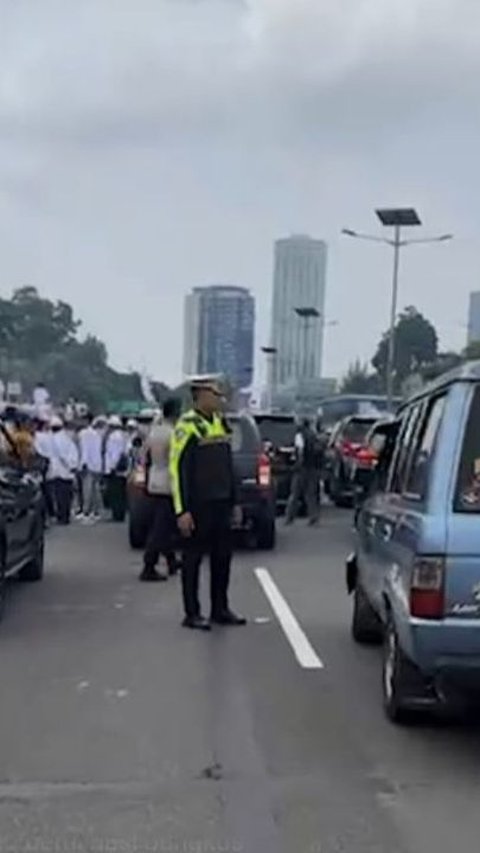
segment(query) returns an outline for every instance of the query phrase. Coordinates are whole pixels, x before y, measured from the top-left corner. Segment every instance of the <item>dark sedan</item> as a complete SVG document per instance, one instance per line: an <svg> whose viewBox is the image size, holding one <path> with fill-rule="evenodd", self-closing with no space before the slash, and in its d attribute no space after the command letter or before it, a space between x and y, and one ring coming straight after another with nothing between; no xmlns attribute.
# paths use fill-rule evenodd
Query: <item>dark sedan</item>
<svg viewBox="0 0 480 853"><path fill-rule="evenodd" d="M6 580L17 575L21 581L35 582L42 579L44 568L44 539L45 535L44 508L40 475L34 471L25 470L22 466L0 461L0 598L3 603Z"/></svg>

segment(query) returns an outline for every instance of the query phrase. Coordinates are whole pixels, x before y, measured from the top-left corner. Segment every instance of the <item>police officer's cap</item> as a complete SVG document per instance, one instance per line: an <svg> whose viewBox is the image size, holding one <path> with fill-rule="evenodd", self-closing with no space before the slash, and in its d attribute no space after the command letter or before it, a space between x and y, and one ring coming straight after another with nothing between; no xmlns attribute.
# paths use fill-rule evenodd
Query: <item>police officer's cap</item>
<svg viewBox="0 0 480 853"><path fill-rule="evenodd" d="M222 377L217 374L210 374L206 375L198 375L190 377L188 381L191 391L200 390L211 390L217 392L221 384Z"/></svg>

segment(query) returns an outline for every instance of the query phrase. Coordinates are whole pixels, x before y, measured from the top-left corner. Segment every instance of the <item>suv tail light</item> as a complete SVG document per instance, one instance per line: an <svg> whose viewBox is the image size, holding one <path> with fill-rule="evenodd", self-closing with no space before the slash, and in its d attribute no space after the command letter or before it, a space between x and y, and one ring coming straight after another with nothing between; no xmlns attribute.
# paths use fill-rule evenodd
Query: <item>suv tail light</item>
<svg viewBox="0 0 480 853"><path fill-rule="evenodd" d="M412 616L425 619L441 619L444 615L445 558L441 556L433 556L431 557L417 557L413 569L410 596L410 610Z"/></svg>
<svg viewBox="0 0 480 853"><path fill-rule="evenodd" d="M261 454L258 460L257 472L257 476L258 484L262 487L269 487L271 484L271 466L269 457L265 454Z"/></svg>
<svg viewBox="0 0 480 853"><path fill-rule="evenodd" d="M354 456L357 452L360 446L359 444L347 440L343 440L338 443L337 447L343 456L348 457Z"/></svg>

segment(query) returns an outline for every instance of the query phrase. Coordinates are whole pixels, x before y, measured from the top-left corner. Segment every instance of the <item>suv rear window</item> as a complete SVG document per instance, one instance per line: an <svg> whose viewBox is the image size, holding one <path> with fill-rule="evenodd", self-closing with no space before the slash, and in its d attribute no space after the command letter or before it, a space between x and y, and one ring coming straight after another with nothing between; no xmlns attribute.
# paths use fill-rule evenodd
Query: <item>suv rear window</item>
<svg viewBox="0 0 480 853"><path fill-rule="evenodd" d="M295 419L291 418L279 418L264 416L256 416L255 420L259 429L262 441L270 441L276 447L291 447L294 445L296 429Z"/></svg>
<svg viewBox="0 0 480 853"><path fill-rule="evenodd" d="M362 443L365 439L369 431L377 419L374 418L370 420L364 419L353 419L347 422L341 431L342 439L354 443Z"/></svg>
<svg viewBox="0 0 480 853"><path fill-rule="evenodd" d="M229 417L228 422L232 432L231 438L232 450L235 453L254 453L258 451L259 447L259 436L254 424L248 418L235 418Z"/></svg>
<svg viewBox="0 0 480 853"><path fill-rule="evenodd" d="M454 508L456 512L480 513L480 387L476 386L474 393L464 437L457 480Z"/></svg>

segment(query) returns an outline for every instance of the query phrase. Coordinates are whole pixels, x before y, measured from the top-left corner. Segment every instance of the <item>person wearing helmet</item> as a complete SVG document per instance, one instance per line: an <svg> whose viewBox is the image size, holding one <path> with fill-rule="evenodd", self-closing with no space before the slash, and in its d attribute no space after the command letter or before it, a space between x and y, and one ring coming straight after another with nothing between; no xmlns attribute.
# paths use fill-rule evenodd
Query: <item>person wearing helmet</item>
<svg viewBox="0 0 480 853"><path fill-rule="evenodd" d="M113 520L117 522L124 522L127 507L126 492L126 482L128 471L128 441L122 425L121 419L116 415L112 415L108 420L108 429L105 442L104 457L104 465L107 482L107 504L112 513Z"/></svg>
<svg viewBox="0 0 480 853"><path fill-rule="evenodd" d="M183 539L182 585L185 616L183 626L192 630L209 631L212 623L227 626L242 626L247 621L230 610L228 593L232 555L232 516L238 518L240 511L236 504L236 488L229 427L222 414L223 394L216 377L197 377L191 380L193 408L181 417L176 425L170 447L170 473L174 506L179 530ZM202 560L207 554L210 559L211 582L210 587L210 621L202 616L199 595L199 576Z"/></svg>

